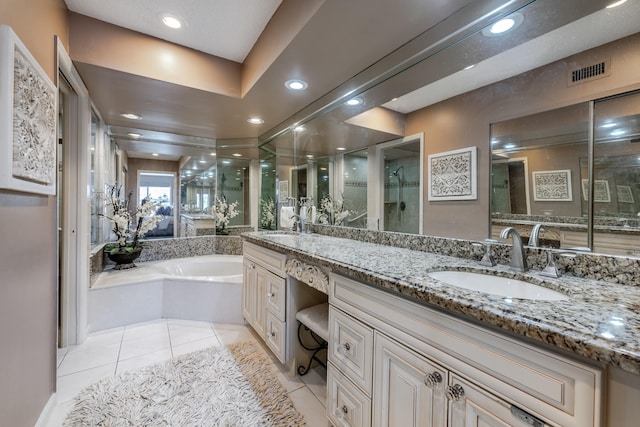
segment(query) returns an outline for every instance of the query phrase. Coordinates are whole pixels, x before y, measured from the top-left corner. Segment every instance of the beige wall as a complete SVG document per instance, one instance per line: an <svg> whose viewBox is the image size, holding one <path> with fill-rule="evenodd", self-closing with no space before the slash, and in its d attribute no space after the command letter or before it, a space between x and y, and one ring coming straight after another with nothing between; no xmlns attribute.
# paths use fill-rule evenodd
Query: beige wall
<svg viewBox="0 0 640 427"><path fill-rule="evenodd" d="M8 426L33 426L55 388L57 321L57 271L55 210L56 198L51 197L9 192L0 189L0 234L4 243L0 246L0 424ZM28 0L22 1L0 0L0 24L10 25L52 79L56 75L54 57L54 35L58 35L66 46L68 28L64 0Z"/></svg>
<svg viewBox="0 0 640 427"><path fill-rule="evenodd" d="M444 101L407 115L406 134L411 135L421 132L425 133L425 164L428 155L445 151L472 146L478 146L478 200L468 201L428 202L428 189L425 184L424 234L475 239L483 239L489 236L489 222L490 124L501 121L561 107L639 88L640 82L637 72L640 67L640 33L612 44L603 46L512 78ZM576 64L589 64L602 57L611 57L611 76L571 87L566 86L566 72ZM425 168L425 183L427 182L427 168Z"/></svg>

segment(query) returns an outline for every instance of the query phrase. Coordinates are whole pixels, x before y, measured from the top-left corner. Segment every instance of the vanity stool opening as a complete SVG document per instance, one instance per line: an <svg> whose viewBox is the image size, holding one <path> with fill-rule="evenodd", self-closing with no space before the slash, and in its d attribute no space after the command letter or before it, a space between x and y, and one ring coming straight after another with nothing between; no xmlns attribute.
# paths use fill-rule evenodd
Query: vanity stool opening
<svg viewBox="0 0 640 427"><path fill-rule="evenodd" d="M314 360L322 366L326 368L326 357L327 343L329 338L328 319L329 303L323 303L300 310L296 314L296 318L299 322L298 329L298 340L300 344L305 350L313 352L306 367L302 365L298 366L297 371L301 377L308 373ZM310 345L305 344L302 335L302 329L309 332L308 335L313 339L314 343ZM324 360L318 357L318 354L324 350L325 356Z"/></svg>

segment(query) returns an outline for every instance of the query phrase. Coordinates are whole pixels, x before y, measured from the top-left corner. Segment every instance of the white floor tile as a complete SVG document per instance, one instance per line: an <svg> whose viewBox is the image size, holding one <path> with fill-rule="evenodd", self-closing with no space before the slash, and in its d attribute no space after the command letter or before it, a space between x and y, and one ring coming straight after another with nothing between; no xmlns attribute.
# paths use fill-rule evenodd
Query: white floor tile
<svg viewBox="0 0 640 427"><path fill-rule="evenodd" d="M171 359L172 355L170 348L158 351L144 354L143 355L119 361L116 368L116 375L120 374L126 371L142 368L154 364L163 362Z"/></svg>
<svg viewBox="0 0 640 427"><path fill-rule="evenodd" d="M231 324L213 323L212 326L213 329L218 336L229 333L237 333L240 331L247 331L250 326L243 324Z"/></svg>
<svg viewBox="0 0 640 427"><path fill-rule="evenodd" d="M57 401L61 403L67 402L75 397L78 392L87 386L96 382L105 377L113 376L115 372L116 364L111 364L79 372L63 376L58 377L57 382Z"/></svg>
<svg viewBox="0 0 640 427"><path fill-rule="evenodd" d="M321 403L307 387L303 387L289 394L290 397L296 408L304 417L308 427L326 427L328 423L328 420L325 413L325 407Z"/></svg>
<svg viewBox="0 0 640 427"><path fill-rule="evenodd" d="M231 330L226 330L222 333L219 333L216 329L216 334L218 338L222 345L229 345L237 342L244 341L255 341L254 335L245 327L241 329Z"/></svg>
<svg viewBox="0 0 640 427"><path fill-rule="evenodd" d="M219 346L221 345L218 339L214 336L212 337L190 342L184 344L178 345L173 345L172 341L172 349L173 357L175 357L189 353L207 348Z"/></svg>
<svg viewBox="0 0 640 427"><path fill-rule="evenodd" d="M64 358L67 353L68 349L67 347L63 348L58 348L57 351L57 365L55 365L59 368Z"/></svg>
<svg viewBox="0 0 640 427"><path fill-rule="evenodd" d="M215 338L216 336L209 324L204 323L205 327L201 325L180 325L169 323L169 334L172 346L177 346L191 342L207 338Z"/></svg>
<svg viewBox="0 0 640 427"><path fill-rule="evenodd" d="M301 381L305 384L316 397L320 402L324 406L326 406L326 368L320 366L311 369L305 376L301 377Z"/></svg>
<svg viewBox="0 0 640 427"><path fill-rule="evenodd" d="M109 344L100 346L96 345L80 346L69 350L59 366L57 373L59 377L109 364L116 363L118 359L118 355L120 348L120 343L115 344Z"/></svg>
<svg viewBox="0 0 640 427"><path fill-rule="evenodd" d="M152 336L161 336L168 335L168 325L166 319L158 320L131 325L124 327L123 341L129 341Z"/></svg>
<svg viewBox="0 0 640 427"><path fill-rule="evenodd" d="M74 403L73 401L69 401L64 403L58 403L52 412L48 419L45 427L61 427L63 423L65 418L72 408Z"/></svg>
<svg viewBox="0 0 640 427"><path fill-rule="evenodd" d="M123 340L120 352L119 360L123 360L166 349L170 349L170 341L168 331L163 332L165 333L153 333L146 336L141 336L136 339Z"/></svg>

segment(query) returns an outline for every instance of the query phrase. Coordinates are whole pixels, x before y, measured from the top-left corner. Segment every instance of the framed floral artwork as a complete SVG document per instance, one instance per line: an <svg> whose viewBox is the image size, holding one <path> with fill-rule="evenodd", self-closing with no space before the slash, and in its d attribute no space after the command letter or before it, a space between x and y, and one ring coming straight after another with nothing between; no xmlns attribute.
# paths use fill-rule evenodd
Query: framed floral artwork
<svg viewBox="0 0 640 427"><path fill-rule="evenodd" d="M607 180L594 180L594 202L603 203L607 203L611 202L611 196L610 191L609 184ZM589 184L587 179L582 179L582 186L583 198L586 202L588 200L589 188Z"/></svg>
<svg viewBox="0 0 640 427"><path fill-rule="evenodd" d="M477 199L477 146L428 155L428 200L433 201L462 200L473 200Z"/></svg>
<svg viewBox="0 0 640 427"><path fill-rule="evenodd" d="M52 195L56 194L57 164L57 140L56 136L57 98L57 89L42 68L9 26L0 25L0 188L16 191Z"/></svg>
<svg viewBox="0 0 640 427"><path fill-rule="evenodd" d="M631 203L631 204L635 203L632 190L630 186L624 185L617 185L617 194L618 202L625 203Z"/></svg>
<svg viewBox="0 0 640 427"><path fill-rule="evenodd" d="M532 172L533 180L533 193L535 201L573 201L571 182L571 170L552 170L550 171L540 171Z"/></svg>

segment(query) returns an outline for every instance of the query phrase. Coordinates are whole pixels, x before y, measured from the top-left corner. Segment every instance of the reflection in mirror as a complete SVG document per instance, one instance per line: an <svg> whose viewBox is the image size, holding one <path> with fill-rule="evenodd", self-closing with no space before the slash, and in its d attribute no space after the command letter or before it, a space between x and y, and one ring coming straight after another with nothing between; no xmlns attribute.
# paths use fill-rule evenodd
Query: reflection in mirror
<svg viewBox="0 0 640 427"><path fill-rule="evenodd" d="M260 196L258 218L259 216L258 227L262 230L276 230L276 166L275 157L263 148L260 149Z"/></svg>
<svg viewBox="0 0 640 427"><path fill-rule="evenodd" d="M384 144L379 150L383 160L383 169L382 173L383 179L383 230L410 233L419 233L422 220L421 153L422 155L421 139L407 141L401 141L397 143Z"/></svg>
<svg viewBox="0 0 640 427"><path fill-rule="evenodd" d="M343 197L346 209L350 212L348 216L345 220L344 225L359 228L367 228L367 201L368 179L368 150L364 149L346 154L343 157L344 170L343 191Z"/></svg>
<svg viewBox="0 0 640 427"><path fill-rule="evenodd" d="M228 227L237 226L251 223L249 207L249 176L250 160L237 158L218 158L218 179L217 198L221 201L225 202L230 205L235 204L235 210L238 211L238 215L229 219Z"/></svg>
<svg viewBox="0 0 640 427"><path fill-rule="evenodd" d="M593 204L594 226L593 244L595 251L625 255L640 256L640 169L640 93L636 92L594 102L594 125L595 135L593 181Z"/></svg>
<svg viewBox="0 0 640 427"><path fill-rule="evenodd" d="M527 238L534 224L544 223L546 231L542 236L542 244L567 248L588 246L587 218L581 194L582 179L588 179L588 172L583 162L588 156L589 103L582 103L571 106L492 124L490 128L492 152L492 171L491 175L492 237L497 238L501 229L507 226L519 227L523 236Z"/></svg>

